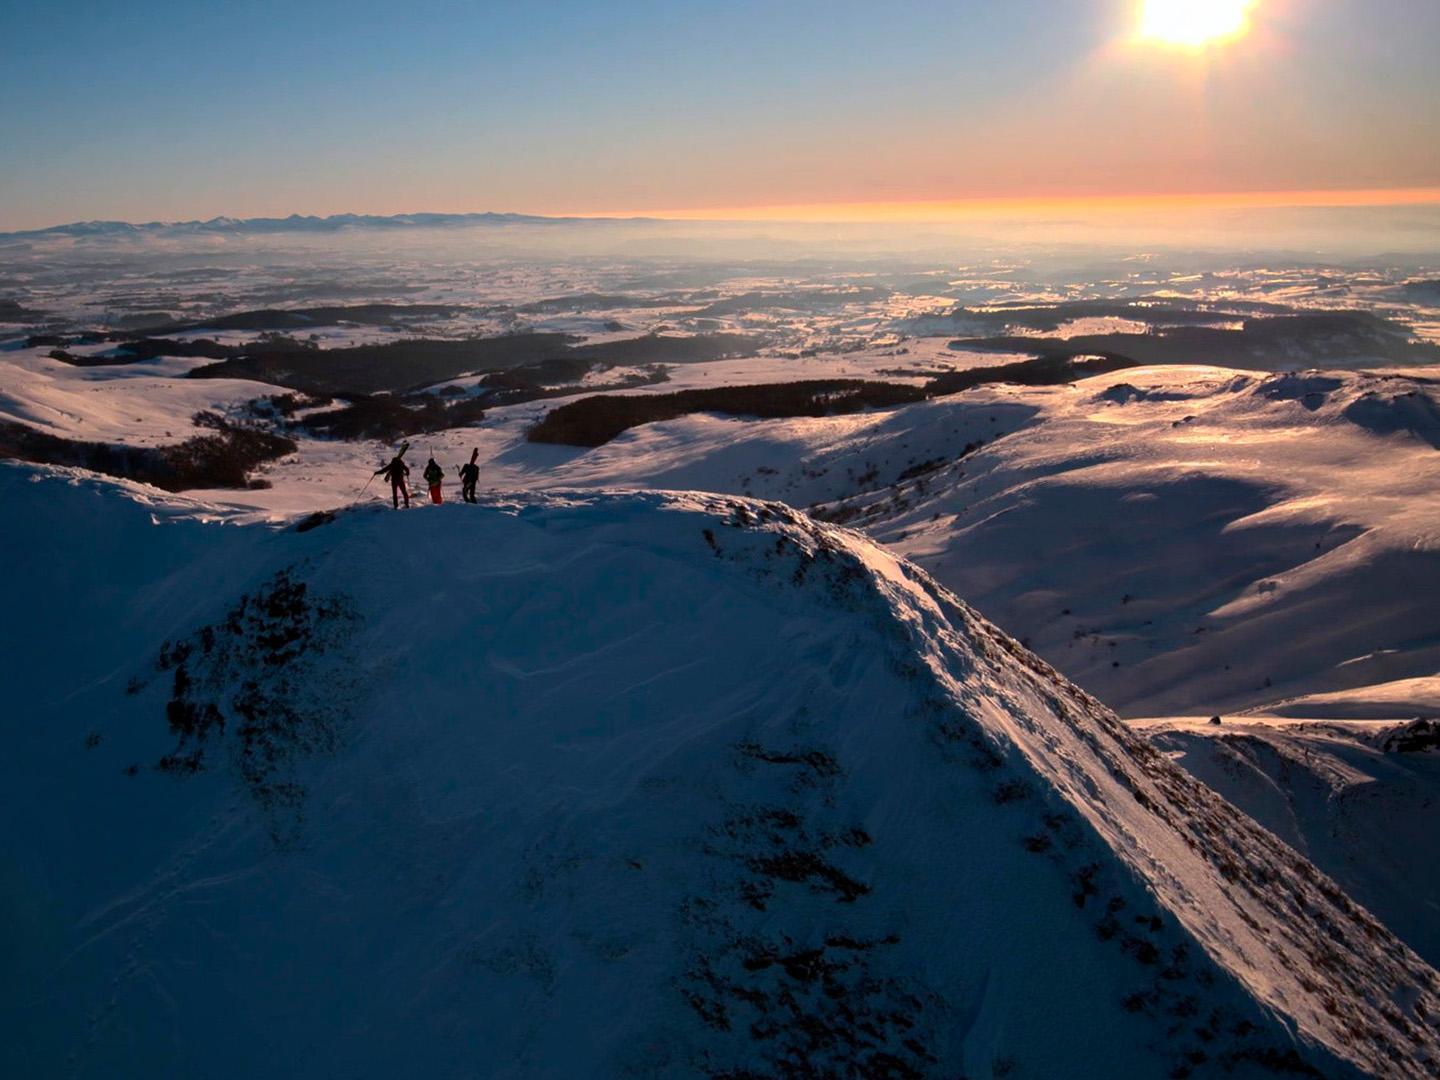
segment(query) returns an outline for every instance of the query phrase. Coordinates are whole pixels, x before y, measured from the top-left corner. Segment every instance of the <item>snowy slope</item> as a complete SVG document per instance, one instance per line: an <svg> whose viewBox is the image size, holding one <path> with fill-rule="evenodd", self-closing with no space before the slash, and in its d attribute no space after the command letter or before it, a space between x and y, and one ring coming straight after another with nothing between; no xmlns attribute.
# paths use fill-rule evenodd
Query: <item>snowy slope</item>
<svg viewBox="0 0 1440 1080"><path fill-rule="evenodd" d="M1304 695L1271 703L1262 709L1265 715L1276 717L1372 720L1407 720L1440 718L1440 675L1402 679L1343 691Z"/></svg>
<svg viewBox="0 0 1440 1080"><path fill-rule="evenodd" d="M1440 392L1431 378L1330 372L1267 376L1215 368L1147 368L1054 390L998 392L999 401L1034 403L1040 413L1016 432L949 467L826 508L830 515L862 528L921 565L1122 713L1137 716L1247 708L1297 694L1330 692L1432 674L1440 664L1440 612L1432 597L1440 572L1440 508L1433 496L1440 478ZM979 395L966 395L973 414L994 408Z"/></svg>
<svg viewBox="0 0 1440 1080"><path fill-rule="evenodd" d="M895 410L832 418L755 421L700 415L637 428L601 448L586 451L526 444L508 416L499 413L479 432L453 432L436 440L443 458L480 444L486 483L500 487L611 486L696 488L784 500L845 522L916 561L1010 632L1125 715L1233 711L1303 694L1333 693L1431 675L1440 667L1440 612L1430 596L1440 573L1440 387L1429 375L1327 372L1275 375L1208 367L1139 368L1056 388L990 387Z"/></svg>
<svg viewBox="0 0 1440 1080"><path fill-rule="evenodd" d="M1171 719L1139 722L1138 726L1163 752L1306 856L1432 963L1440 962L1440 877L1435 872L1440 860L1440 762L1433 721L1283 721L1270 717L1237 717L1214 726L1206 720Z"/></svg>
<svg viewBox="0 0 1440 1080"><path fill-rule="evenodd" d="M266 391L264 385L240 380L188 380L185 373L209 361L165 358L130 365L79 367L49 358L42 349L17 351L0 360L0 421L20 422L46 433L84 441L100 441L142 446L173 444L197 433L191 420L196 411L234 408Z"/></svg>
<svg viewBox="0 0 1440 1080"><path fill-rule="evenodd" d="M419 445L450 465L480 450L483 486L503 490L603 487L695 489L778 499L852 525L918 562L1010 632L1127 716L1233 711L1303 694L1329 693L1433 674L1440 666L1440 622L1428 597L1440 542L1440 384L1421 371L1393 375L1333 371L1275 375L1207 367L1138 368L1058 388L988 387L906 408L850 416L761 421L700 415L638 428L593 451L527 443L524 432L554 401L491 410L481 426L425 436ZM76 368L23 349L0 358L0 420L14 419L63 436L155 446L195 435L190 416L203 409L227 410L269 389L261 383L177 379L194 361L165 361L115 368ZM204 497L280 516L355 499L388 448L299 437L299 452L262 468L268 490L197 493ZM763 357L677 368L676 382L635 392L820 375L837 360ZM1354 617L1356 596L1367 597L1363 619Z"/></svg>
<svg viewBox="0 0 1440 1080"><path fill-rule="evenodd" d="M1306 862L1181 771L1093 701L915 569L854 534L814 524L780 506L699 494L568 492L394 513L363 509L281 530L128 485L8 466L0 468L7 593L28 619L4 621L0 647L25 676L4 722L3 923L14 929L0 993L6 1075L947 1076L1432 1075L1439 1060L1440 977Z"/></svg>

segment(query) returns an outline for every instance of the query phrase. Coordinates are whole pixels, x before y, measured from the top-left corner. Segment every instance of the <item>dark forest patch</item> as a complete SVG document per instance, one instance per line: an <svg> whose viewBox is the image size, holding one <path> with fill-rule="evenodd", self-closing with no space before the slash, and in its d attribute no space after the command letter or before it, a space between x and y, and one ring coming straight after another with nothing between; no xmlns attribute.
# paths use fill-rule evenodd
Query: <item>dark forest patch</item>
<svg viewBox="0 0 1440 1080"><path fill-rule="evenodd" d="M689 336L652 335L584 345L573 334L533 333L461 340L420 339L329 349L240 350L235 356L190 372L191 378L239 378L265 382L306 392L347 397L418 389L465 375L496 372L570 357L604 367L671 362L698 362L754 354L762 339L730 333Z"/></svg>
<svg viewBox="0 0 1440 1080"><path fill-rule="evenodd" d="M10 299L0 299L0 322L24 323L38 321L44 318L45 314L41 311L25 307L17 301Z"/></svg>
<svg viewBox="0 0 1440 1080"><path fill-rule="evenodd" d="M445 319L471 309L461 305L421 304L367 303L368 304L287 309L260 309L196 320L170 322L151 329L159 333L177 333L200 329L223 330L294 330L341 324L374 325L386 326L411 320L432 318Z"/></svg>
<svg viewBox="0 0 1440 1080"><path fill-rule="evenodd" d="M404 436L429 433L478 423L485 415L482 401L468 397L452 401L435 394L381 395L354 399L349 404L325 411L313 412L291 422L288 426L310 435L349 440L374 439L392 442Z"/></svg>
<svg viewBox="0 0 1440 1080"><path fill-rule="evenodd" d="M333 399L327 396L314 396L296 392L282 393L249 400L246 409L253 418L261 420L292 419L301 409L313 409L333 404Z"/></svg>
<svg viewBox="0 0 1440 1080"><path fill-rule="evenodd" d="M1137 366L1137 362L1126 356L1108 352L1098 353L1078 352L1062 349L1046 352L1032 359L1013 363L946 373L931 380L925 387L932 396L951 394L985 384L1002 383L1030 386L1062 385L1085 378Z"/></svg>
<svg viewBox="0 0 1440 1080"><path fill-rule="evenodd" d="M263 463L294 453L298 447L292 439L253 427L235 424L213 413L198 414L196 423L212 431L169 446L143 447L75 440L43 432L13 421L0 421L0 457L42 464L79 467L104 474L147 483L171 492L200 488L249 488L266 485L250 478L250 473Z"/></svg>
<svg viewBox="0 0 1440 1080"><path fill-rule="evenodd" d="M701 412L765 419L842 414L921 401L927 396L921 387L859 380L816 380L788 383L722 387L654 395L588 397L552 410L528 434L529 441L589 447L601 446L632 427Z"/></svg>
<svg viewBox="0 0 1440 1080"><path fill-rule="evenodd" d="M512 404L547 396L574 394L578 382L590 374L610 370L608 365L580 356L565 356L491 373L480 379L476 385L491 405ZM644 364L635 373L617 377L603 389L614 389L653 384L668 381L667 369L661 364Z"/></svg>
<svg viewBox="0 0 1440 1080"><path fill-rule="evenodd" d="M477 381L477 396L459 387L448 386L418 394L385 394L356 397L336 408L295 416L299 408L331 403L329 398L311 398L289 394L256 399L250 405L255 417L281 420L284 431L318 437L352 440L373 439L392 442L406 436L437 432L480 423L491 407L574 393L573 383L588 374L595 366L592 362L572 357L563 357L492 373ZM662 366L652 365L641 371L616 380L604 389L621 389L666 381L668 377Z"/></svg>
<svg viewBox="0 0 1440 1080"><path fill-rule="evenodd" d="M607 367L665 362L676 363L694 363L753 356L766 341L762 337L740 334L719 332L686 336L680 335L654 334L619 340L578 345L567 351L569 355L582 358Z"/></svg>
<svg viewBox="0 0 1440 1080"><path fill-rule="evenodd" d="M567 334L522 334L457 341L418 339L334 349L252 351L190 372L191 378L238 378L270 383L308 393L352 397L418 388L474 372L499 369L531 363L564 353L576 339Z"/></svg>
<svg viewBox="0 0 1440 1080"><path fill-rule="evenodd" d="M1222 363L1230 366L1283 370L1301 363L1314 366L1328 362L1349 363L1370 359L1406 364L1432 364L1440 362L1440 344L1413 342L1409 329L1367 311L1331 311L1263 315L1244 318L1240 329L1203 325L1159 325L1146 333L1123 332L1082 335L1066 338L1031 337L1006 333L989 336L961 338L950 343L953 349L1007 352L1121 353L1142 364ZM1140 311L1121 312L1126 318L1141 318ZM1212 312L1211 320L1223 317Z"/></svg>
<svg viewBox="0 0 1440 1080"><path fill-rule="evenodd" d="M717 299L693 313L698 316L730 315L769 310L809 312L827 311L853 303L875 303L891 295L890 289L871 287L806 289L778 292L754 291L734 296Z"/></svg>
<svg viewBox="0 0 1440 1080"><path fill-rule="evenodd" d="M520 305L514 310L528 314L550 314L562 312L596 311L622 309L649 309L681 306L685 301L678 297L642 297L590 292L542 299Z"/></svg>
<svg viewBox="0 0 1440 1080"><path fill-rule="evenodd" d="M1145 323L1156 328L1180 326L1208 326L1250 315L1283 315L1297 313L1297 309L1288 305L1257 301L1228 301L1221 303L1189 301L1174 297L1153 295L1116 300L1084 300L1039 304L1021 301L989 304L982 307L957 307L947 316L959 323L985 328L999 334L1019 328L1042 332L1054 332L1074 320L1110 318Z"/></svg>
<svg viewBox="0 0 1440 1080"><path fill-rule="evenodd" d="M125 331L149 331L175 323L177 319L172 313L164 311L144 311L127 313L120 316L112 323L119 329Z"/></svg>
<svg viewBox="0 0 1440 1080"><path fill-rule="evenodd" d="M85 355L72 353L63 348L57 348L48 355L52 359L80 367L107 366L118 366L142 362L162 357L199 358L221 360L239 355L240 350L235 347L222 345L208 339L181 341L148 337L124 342L102 353Z"/></svg>
<svg viewBox="0 0 1440 1080"><path fill-rule="evenodd" d="M681 391L673 394L587 397L552 410L528 432L529 441L587 447L601 446L632 427L698 413L768 419L841 415L873 408L890 408L991 383L1030 385L1061 384L1135 365L1129 358L1112 354L1096 356L1055 352L1027 361L944 374L921 386L864 380L816 380Z"/></svg>

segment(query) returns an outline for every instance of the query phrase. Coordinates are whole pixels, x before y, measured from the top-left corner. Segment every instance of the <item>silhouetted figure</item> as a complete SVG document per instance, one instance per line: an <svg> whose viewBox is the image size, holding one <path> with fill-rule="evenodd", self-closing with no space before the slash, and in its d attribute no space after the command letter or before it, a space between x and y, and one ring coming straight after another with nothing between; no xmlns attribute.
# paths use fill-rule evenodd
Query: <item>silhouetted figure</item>
<svg viewBox="0 0 1440 1080"><path fill-rule="evenodd" d="M405 508L409 508L409 499L406 478L409 474L408 466L403 461L404 454L408 448L408 443L403 445L394 458L386 465L377 470L375 476L383 475L389 480L392 490L392 505L398 509L403 496Z"/></svg>
<svg viewBox="0 0 1440 1080"><path fill-rule="evenodd" d="M431 498L434 504L442 503L441 483L444 475L441 468L431 455L422 475L428 486Z"/></svg>
<svg viewBox="0 0 1440 1080"><path fill-rule="evenodd" d="M478 447L472 450L472 456L469 463L458 468L462 484L462 498L467 502L476 503L476 487L479 476L479 470L477 462L478 456Z"/></svg>

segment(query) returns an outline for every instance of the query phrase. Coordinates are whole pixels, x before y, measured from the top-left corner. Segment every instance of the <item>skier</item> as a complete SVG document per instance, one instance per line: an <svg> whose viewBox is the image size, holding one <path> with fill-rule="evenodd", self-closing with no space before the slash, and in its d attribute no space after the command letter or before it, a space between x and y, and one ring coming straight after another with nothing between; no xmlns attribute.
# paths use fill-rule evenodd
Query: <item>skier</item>
<svg viewBox="0 0 1440 1080"><path fill-rule="evenodd" d="M441 483L445 474L432 455L429 459L422 475L428 486L432 502L438 504L442 503Z"/></svg>
<svg viewBox="0 0 1440 1080"><path fill-rule="evenodd" d="M477 502L475 490L479 475L479 469L476 463L478 458L478 447L472 450L472 455L469 464L457 468L462 484L462 497L466 502L473 503Z"/></svg>
<svg viewBox="0 0 1440 1080"><path fill-rule="evenodd" d="M402 459L409 446L408 442L403 444L393 459L375 472L375 476L384 475L390 482L392 489L392 505L398 510L401 497L403 496L405 508L410 508L408 490L405 479L409 473L408 467Z"/></svg>

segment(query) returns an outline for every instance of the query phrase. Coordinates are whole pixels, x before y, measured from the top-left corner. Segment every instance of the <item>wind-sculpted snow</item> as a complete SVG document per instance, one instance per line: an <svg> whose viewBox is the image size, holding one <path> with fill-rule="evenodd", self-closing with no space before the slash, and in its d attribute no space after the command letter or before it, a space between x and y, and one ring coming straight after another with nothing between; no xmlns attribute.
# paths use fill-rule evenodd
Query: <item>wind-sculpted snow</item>
<svg viewBox="0 0 1440 1080"><path fill-rule="evenodd" d="M1313 861L1430 962L1440 959L1440 934L1433 915L1440 899L1440 884L1435 877L1440 814L1435 795L1440 776L1436 721L1423 719L1400 722L1314 720L1302 722L1245 716L1224 718L1221 723L1183 719L1147 722L1143 729L1157 747ZM1319 716L1324 707L1300 702L1294 707ZM1346 700L1344 704L1378 709L1380 704Z"/></svg>
<svg viewBox="0 0 1440 1080"><path fill-rule="evenodd" d="M12 944L0 992L5 1074L99 1076L399 1075L797 1077L1434 1075L1440 978L1311 865L1180 770L1091 699L913 567L861 537L769 502L687 493L560 492L398 512L360 509L279 528L229 523L222 512L128 485L6 466L0 473L10 593L31 616L23 628L7 620L0 645L27 676L4 723L4 913ZM267 732L252 755L245 731L256 722Z"/></svg>
<svg viewBox="0 0 1440 1080"><path fill-rule="evenodd" d="M1003 394L1042 406L1041 415L971 454L952 437L950 455L924 474L827 504L815 513L861 528L919 563L1126 716L1247 709L1284 697L1434 673L1439 622L1425 585L1440 572L1440 518L1429 494L1440 476L1440 399L1433 380L1422 376L1313 371L1267 376L1216 369L1145 368L1055 393ZM993 401L975 398L933 427L937 436L995 408ZM893 471L893 463L874 453L880 477Z"/></svg>

